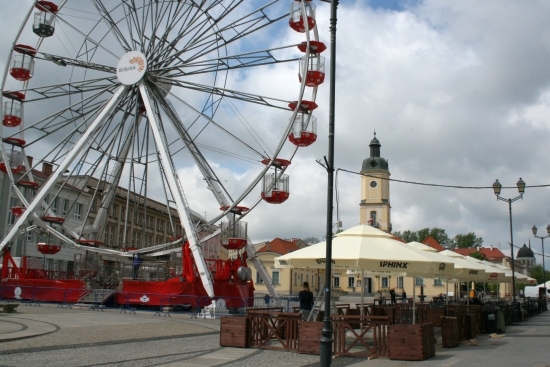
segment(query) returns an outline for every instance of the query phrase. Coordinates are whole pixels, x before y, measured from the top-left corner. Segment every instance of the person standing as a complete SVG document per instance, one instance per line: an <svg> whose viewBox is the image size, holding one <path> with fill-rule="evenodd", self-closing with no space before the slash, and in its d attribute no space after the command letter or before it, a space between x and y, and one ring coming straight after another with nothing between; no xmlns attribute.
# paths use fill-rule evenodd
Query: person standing
<svg viewBox="0 0 550 367"><path fill-rule="evenodd" d="M395 290L396 289L392 288L389 293L390 293L391 303L392 305L396 303L396 295Z"/></svg>
<svg viewBox="0 0 550 367"><path fill-rule="evenodd" d="M300 312L302 320L306 321L312 309L314 300L313 299L313 294L309 288L309 284L307 281L303 283L303 290L299 292L300 308Z"/></svg>
<svg viewBox="0 0 550 367"><path fill-rule="evenodd" d="M407 303L407 295L405 289L403 289L402 296L402 303Z"/></svg>
<svg viewBox="0 0 550 367"><path fill-rule="evenodd" d="M142 259L139 253L137 254L135 254L133 258L133 278L134 280L138 278L139 269L141 265L142 261Z"/></svg>

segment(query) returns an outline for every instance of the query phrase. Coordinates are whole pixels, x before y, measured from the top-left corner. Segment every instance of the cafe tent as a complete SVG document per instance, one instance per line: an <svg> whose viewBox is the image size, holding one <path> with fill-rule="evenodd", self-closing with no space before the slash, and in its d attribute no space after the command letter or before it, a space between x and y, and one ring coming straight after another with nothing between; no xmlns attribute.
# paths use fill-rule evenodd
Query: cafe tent
<svg viewBox="0 0 550 367"><path fill-rule="evenodd" d="M368 225L360 225L336 234L332 239L332 269L353 270L364 270L374 274L414 273L420 275L429 276L448 271L454 267L452 259L446 262L436 261L422 251L394 239L392 235ZM326 242L321 242L279 257L275 258L275 267L282 268L286 267L299 268L315 268L324 269L326 265Z"/></svg>
<svg viewBox="0 0 550 367"><path fill-rule="evenodd" d="M454 267L453 261L435 260L424 252L395 239L389 234L374 227L366 225L360 225L336 234L332 240L332 252L331 269L368 271L368 273L380 275L386 274L391 275L413 274L415 276L436 276L441 273L452 271ZM289 253L274 259L276 268L311 268L324 269L326 265L326 241ZM364 287L361 287L361 303L363 303Z"/></svg>

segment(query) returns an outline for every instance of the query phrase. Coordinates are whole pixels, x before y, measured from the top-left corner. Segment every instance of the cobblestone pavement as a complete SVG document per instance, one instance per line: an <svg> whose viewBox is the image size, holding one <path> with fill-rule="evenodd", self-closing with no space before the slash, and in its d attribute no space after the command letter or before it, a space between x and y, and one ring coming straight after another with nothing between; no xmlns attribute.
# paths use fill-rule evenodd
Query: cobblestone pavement
<svg viewBox="0 0 550 367"><path fill-rule="evenodd" d="M42 305L42 307L19 307L17 313L0 314L0 366L151 366L192 367L196 366L257 367L307 367L319 365L319 356L259 349L224 348L219 345L220 319L191 319L189 315L173 314L169 317L155 317L152 312L139 311L135 314L120 314L118 310L106 310L102 312L88 311L84 309L59 309L52 305ZM550 367L550 312L546 312L516 326L508 327L505 336L498 338L490 338L486 335L479 336L477 347L464 343L457 348L447 349L436 345L436 357L420 362L394 361L384 358L369 360L348 357L344 358L333 358L332 367L357 366L375 367L440 366L470 367L475 366L494 367L513 366Z"/></svg>

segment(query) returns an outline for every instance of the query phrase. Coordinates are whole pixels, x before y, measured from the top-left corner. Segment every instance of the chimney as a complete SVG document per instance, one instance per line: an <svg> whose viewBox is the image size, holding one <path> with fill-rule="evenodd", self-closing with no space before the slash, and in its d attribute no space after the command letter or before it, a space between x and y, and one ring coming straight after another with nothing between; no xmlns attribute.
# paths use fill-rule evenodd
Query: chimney
<svg viewBox="0 0 550 367"><path fill-rule="evenodd" d="M45 162L43 162L42 167L42 173L43 173L48 176L50 176L52 174L53 170L53 165L49 163Z"/></svg>
<svg viewBox="0 0 550 367"><path fill-rule="evenodd" d="M27 159L29 167L32 169L33 161L33 157L31 156L27 156Z"/></svg>
<svg viewBox="0 0 550 367"><path fill-rule="evenodd" d="M493 249L493 245L490 246L492 252Z"/></svg>

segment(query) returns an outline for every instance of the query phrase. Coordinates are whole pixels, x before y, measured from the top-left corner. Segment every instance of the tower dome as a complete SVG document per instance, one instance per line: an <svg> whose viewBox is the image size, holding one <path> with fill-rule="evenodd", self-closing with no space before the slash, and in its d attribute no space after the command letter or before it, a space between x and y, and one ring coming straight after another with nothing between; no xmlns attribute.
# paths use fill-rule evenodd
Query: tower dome
<svg viewBox="0 0 550 367"><path fill-rule="evenodd" d="M364 160L362 166L362 171L371 170L388 170L388 163L386 159L380 157L380 149L381 145L379 141L376 137L376 133L375 131L374 136L369 145L370 149L370 157Z"/></svg>
<svg viewBox="0 0 550 367"><path fill-rule="evenodd" d="M525 243L519 250L516 257L519 261L522 258L534 258L534 252L528 247L527 247Z"/></svg>

